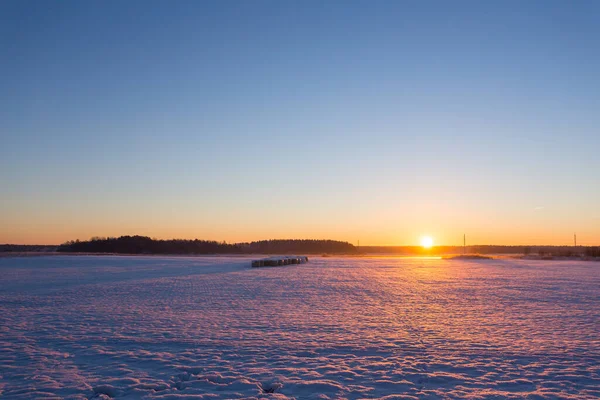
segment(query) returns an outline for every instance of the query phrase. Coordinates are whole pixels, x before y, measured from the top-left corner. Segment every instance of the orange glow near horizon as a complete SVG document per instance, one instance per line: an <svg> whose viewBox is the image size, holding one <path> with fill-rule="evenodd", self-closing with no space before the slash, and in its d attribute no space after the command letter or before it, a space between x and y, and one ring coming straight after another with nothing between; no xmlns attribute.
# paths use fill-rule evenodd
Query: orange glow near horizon
<svg viewBox="0 0 600 400"><path fill-rule="evenodd" d="M428 249L432 247L434 242L432 237L430 236L423 236L421 239L421 246L426 249Z"/></svg>
<svg viewBox="0 0 600 400"><path fill-rule="evenodd" d="M246 242L269 239L329 239L345 241L356 244L356 238L360 239L360 246L412 246L416 245L427 248L418 232L408 230L400 232L382 229L378 232L366 229L365 231L354 230L347 232L342 229L329 231L322 229L281 229L265 227L254 229L234 229L228 226L210 229L199 229L195 226L167 227L142 227L142 222L137 226L109 226L109 222L105 224L87 227L81 222L69 226L62 224L29 224L22 226L16 223L0 226L0 243L56 245L71 240L88 240L94 236L106 236L117 237L123 235L139 235L162 239L199 239L225 241L229 243ZM524 231L518 236L511 236L509 232L499 230L493 234L481 235L467 234L467 245L573 245L573 233L562 235L552 229L542 233ZM440 229L434 235L426 235L433 240L431 246L462 246L462 234L448 233ZM577 234L579 245L595 246L599 245L600 232L595 229Z"/></svg>
<svg viewBox="0 0 600 400"><path fill-rule="evenodd" d="M151 213L141 207L128 213L118 208L111 214L105 212L89 213L76 209L43 209L27 208L22 212L11 212L0 215L0 243L53 245L76 239L87 240L94 236L142 235L160 239L201 239L223 241L232 243L271 239L330 239L350 242L356 245L360 239L360 246L422 246L421 240L424 235L432 238L434 246L462 246L465 232L467 245L573 245L573 232L577 232L577 245L600 245L600 224L593 224L593 217L582 221L542 220L529 221L522 219L510 220L497 217L489 218L476 214L458 221L453 213L439 214L433 206L420 220L412 214L399 211L391 220L389 214L372 211L356 215L351 219L333 212L312 218L307 212L281 213L274 211L272 216L267 210L263 214L241 213L232 208L226 216L217 209L211 214L186 209Z"/></svg>

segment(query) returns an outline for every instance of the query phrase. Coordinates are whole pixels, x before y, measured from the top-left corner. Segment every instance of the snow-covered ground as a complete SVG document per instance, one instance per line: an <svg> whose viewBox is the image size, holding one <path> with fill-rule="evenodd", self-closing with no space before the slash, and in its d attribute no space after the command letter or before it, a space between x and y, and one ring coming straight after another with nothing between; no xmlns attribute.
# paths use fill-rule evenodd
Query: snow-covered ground
<svg viewBox="0 0 600 400"><path fill-rule="evenodd" d="M85 398L95 397L140 398L360 398L474 398L585 399L600 398L600 264L591 262L553 262L518 260L455 261L391 258L312 258L309 264L272 268L250 269L248 258L206 257L201 258L56 256L23 258L0 258L0 397L28 399L50 397Z"/></svg>

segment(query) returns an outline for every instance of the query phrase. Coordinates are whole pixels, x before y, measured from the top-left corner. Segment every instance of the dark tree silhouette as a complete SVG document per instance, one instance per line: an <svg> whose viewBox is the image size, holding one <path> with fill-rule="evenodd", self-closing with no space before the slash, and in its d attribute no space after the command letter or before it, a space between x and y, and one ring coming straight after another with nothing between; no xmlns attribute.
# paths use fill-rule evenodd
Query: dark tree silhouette
<svg viewBox="0 0 600 400"><path fill-rule="evenodd" d="M316 253L351 254L356 252L356 248L351 243L329 240L268 240L249 243L231 244L223 242L200 240L182 240L178 239L168 240L158 240L143 236L122 236L118 238L106 238L94 237L88 241L72 241L65 243L58 247L58 252L137 254L224 254L261 253L265 254L276 253L282 254L299 253L315 254Z"/></svg>

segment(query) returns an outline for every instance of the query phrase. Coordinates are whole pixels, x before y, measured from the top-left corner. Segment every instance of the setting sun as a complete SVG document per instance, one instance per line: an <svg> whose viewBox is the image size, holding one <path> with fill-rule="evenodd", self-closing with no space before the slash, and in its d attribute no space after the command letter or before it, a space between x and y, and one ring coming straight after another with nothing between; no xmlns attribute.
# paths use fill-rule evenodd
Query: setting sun
<svg viewBox="0 0 600 400"><path fill-rule="evenodd" d="M433 245L433 238L429 236L425 236L421 238L421 246L425 248L431 248Z"/></svg>

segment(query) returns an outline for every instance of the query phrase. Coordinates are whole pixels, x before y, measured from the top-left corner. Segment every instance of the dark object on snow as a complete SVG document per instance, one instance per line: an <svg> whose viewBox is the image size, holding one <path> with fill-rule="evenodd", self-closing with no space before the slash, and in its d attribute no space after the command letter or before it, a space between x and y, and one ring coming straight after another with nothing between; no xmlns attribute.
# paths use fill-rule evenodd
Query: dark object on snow
<svg viewBox="0 0 600 400"><path fill-rule="evenodd" d="M288 265L295 264L303 264L308 262L308 256L278 256L276 257L271 257L263 259L257 260L253 260L251 264L252 267L267 267Z"/></svg>

